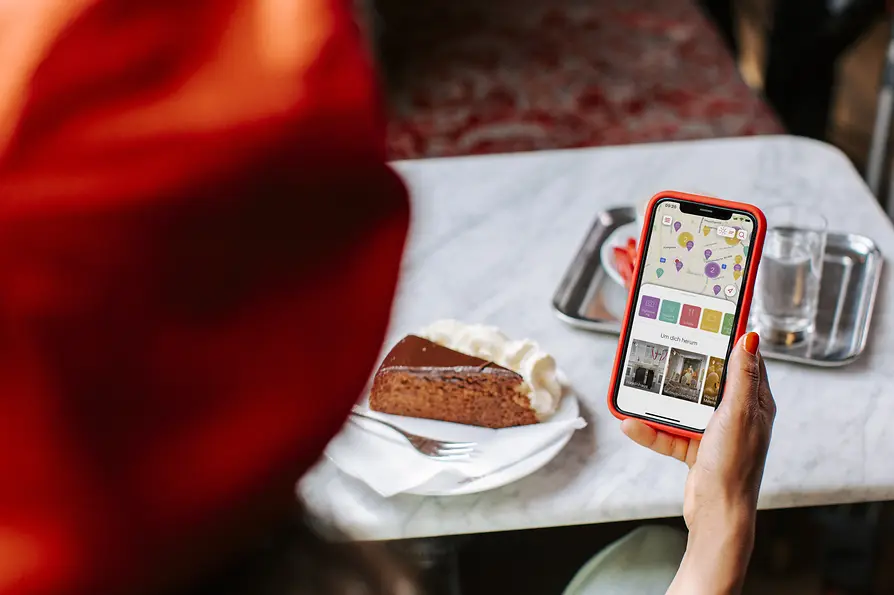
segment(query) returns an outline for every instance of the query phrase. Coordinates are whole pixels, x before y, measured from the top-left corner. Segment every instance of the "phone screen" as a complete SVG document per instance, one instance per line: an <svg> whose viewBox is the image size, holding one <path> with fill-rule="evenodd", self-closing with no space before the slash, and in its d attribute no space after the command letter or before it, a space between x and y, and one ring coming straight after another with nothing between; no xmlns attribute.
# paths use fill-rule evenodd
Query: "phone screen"
<svg viewBox="0 0 894 595"><path fill-rule="evenodd" d="M740 310L741 289L747 278L755 220L751 214L668 197L655 204L631 313L620 373L615 387L616 407L626 414L703 432L721 397L726 361L732 347Z"/></svg>

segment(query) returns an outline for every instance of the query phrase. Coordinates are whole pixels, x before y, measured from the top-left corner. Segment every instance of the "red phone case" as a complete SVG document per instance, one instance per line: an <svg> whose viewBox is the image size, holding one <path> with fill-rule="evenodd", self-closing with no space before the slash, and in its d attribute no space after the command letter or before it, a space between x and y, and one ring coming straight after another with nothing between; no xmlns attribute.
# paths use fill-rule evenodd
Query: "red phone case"
<svg viewBox="0 0 894 595"><path fill-rule="evenodd" d="M764 215L756 206L709 197L673 191L663 191L653 196L646 207L646 216L637 248L637 257L632 278L636 282L631 284L620 337L608 393L608 407L614 416L622 420L632 416L620 412L614 405L615 388L623 363L622 358L623 348L626 344L630 319L635 306L635 293L639 280L640 268L644 255L645 244L648 232L651 227L656 203L662 198L673 198L746 212L754 216L757 223L756 228L752 234L752 249L748 271L741 294L741 309L737 326L734 330L734 340L737 341L745 333L759 264L766 231L766 220ZM702 432L687 430L636 417L644 423L656 429L682 436L697 439L702 437Z"/></svg>

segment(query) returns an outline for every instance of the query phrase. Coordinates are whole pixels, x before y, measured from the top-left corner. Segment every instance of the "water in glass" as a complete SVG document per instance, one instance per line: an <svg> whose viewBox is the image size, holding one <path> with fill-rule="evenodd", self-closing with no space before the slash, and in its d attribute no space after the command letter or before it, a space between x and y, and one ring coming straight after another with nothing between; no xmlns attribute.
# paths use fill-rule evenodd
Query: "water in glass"
<svg viewBox="0 0 894 595"><path fill-rule="evenodd" d="M791 227L779 227L770 230L767 235L763 258L760 266L757 320L760 330L770 338L783 337L782 341L788 343L803 341L813 332L817 309L825 243L825 231L799 229Z"/></svg>

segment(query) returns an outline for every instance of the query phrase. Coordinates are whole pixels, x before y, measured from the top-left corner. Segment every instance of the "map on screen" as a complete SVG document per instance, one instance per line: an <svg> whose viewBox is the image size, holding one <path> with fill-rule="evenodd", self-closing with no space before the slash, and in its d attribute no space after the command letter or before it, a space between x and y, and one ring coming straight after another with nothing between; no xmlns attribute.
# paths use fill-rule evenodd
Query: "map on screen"
<svg viewBox="0 0 894 595"><path fill-rule="evenodd" d="M642 282L727 300L733 302L737 300L744 273L753 224L749 218L735 215L729 220L722 220L681 212L676 203L660 203L654 219L649 248L645 257Z"/></svg>

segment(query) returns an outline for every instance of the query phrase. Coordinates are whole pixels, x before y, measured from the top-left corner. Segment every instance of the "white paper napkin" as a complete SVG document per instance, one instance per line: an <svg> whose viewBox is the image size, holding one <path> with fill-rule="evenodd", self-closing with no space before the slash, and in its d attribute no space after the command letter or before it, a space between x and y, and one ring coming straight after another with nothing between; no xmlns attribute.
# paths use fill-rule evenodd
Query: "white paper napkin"
<svg viewBox="0 0 894 595"><path fill-rule="evenodd" d="M445 485L456 484L458 480L469 480L502 470L528 457L569 433L586 426L586 422L580 417L497 430L426 420L385 415L367 411L370 416L383 418L410 432L443 440L474 441L478 443L475 454L470 460L459 462L444 462L432 460L418 453L400 435L378 423L354 417L332 441L327 447L326 454L346 473L364 482L381 495L387 497L433 482Z"/></svg>

